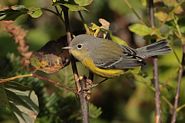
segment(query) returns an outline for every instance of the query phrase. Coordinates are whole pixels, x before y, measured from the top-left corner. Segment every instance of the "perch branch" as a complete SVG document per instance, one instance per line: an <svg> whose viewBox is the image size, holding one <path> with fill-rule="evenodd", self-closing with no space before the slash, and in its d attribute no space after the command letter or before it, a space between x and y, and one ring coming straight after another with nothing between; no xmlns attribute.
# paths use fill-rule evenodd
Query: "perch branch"
<svg viewBox="0 0 185 123"><path fill-rule="evenodd" d="M153 77L155 88L155 123L160 123L161 121L161 117L160 102L160 90L159 83L158 68L158 59L155 55L153 58L153 66L154 64L153 71ZM152 0L148 0L149 15L149 19L150 21L151 27L155 27L154 16L154 1Z"/></svg>
<svg viewBox="0 0 185 123"><path fill-rule="evenodd" d="M178 75L177 86L176 90L176 94L173 107L172 116L171 123L175 123L176 121L178 105L180 93L180 87L182 79L183 73L183 69L185 65L185 45L183 41L183 38L181 33L177 22L175 18L174 20L178 34L179 34L179 37L182 43L182 53L183 51L182 55L183 53L182 60L179 70Z"/></svg>
<svg viewBox="0 0 185 123"><path fill-rule="evenodd" d="M73 73L76 86L77 91L79 92L78 95L80 100L82 115L82 122L85 123L89 123L88 110L88 103L86 99L86 96L85 91L82 90L85 88L85 81L82 81L82 79L80 79L77 68L75 60L73 56L71 56L71 61L72 69ZM69 21L68 12L68 8L64 7L62 7L62 9L64 13L65 26L66 30L67 40L68 44L70 44L72 38L71 37L70 28Z"/></svg>

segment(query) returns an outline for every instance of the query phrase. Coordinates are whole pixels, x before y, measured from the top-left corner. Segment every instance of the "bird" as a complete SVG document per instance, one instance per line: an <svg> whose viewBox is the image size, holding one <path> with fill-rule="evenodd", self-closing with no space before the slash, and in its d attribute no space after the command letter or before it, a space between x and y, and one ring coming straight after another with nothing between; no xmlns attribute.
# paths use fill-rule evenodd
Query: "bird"
<svg viewBox="0 0 185 123"><path fill-rule="evenodd" d="M106 78L110 78L118 76L124 74L126 69L133 68L145 65L146 63L145 59L146 59L153 56L163 55L170 52L171 48L168 46L168 42L164 39L143 47L134 49L128 46L120 45L117 43L110 40L96 37L86 34L81 34L77 36L73 38L73 39L67 47L63 47L63 49L68 49L71 54L92 72L98 75Z"/></svg>

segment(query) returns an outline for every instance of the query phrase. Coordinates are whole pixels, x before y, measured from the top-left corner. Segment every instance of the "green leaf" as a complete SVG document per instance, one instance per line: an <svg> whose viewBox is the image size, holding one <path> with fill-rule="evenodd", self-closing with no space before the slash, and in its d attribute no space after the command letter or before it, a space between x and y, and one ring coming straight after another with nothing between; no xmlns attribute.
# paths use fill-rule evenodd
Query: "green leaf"
<svg viewBox="0 0 185 123"><path fill-rule="evenodd" d="M24 102L25 101L21 99L19 95L15 94L19 92L17 90L13 90L18 92L16 92L16 93L11 90L7 89L6 88L6 93L9 99L9 101L10 101L17 105L21 105L25 107L30 109L31 111L31 108L28 104ZM25 93L27 93L26 91Z"/></svg>
<svg viewBox="0 0 185 123"><path fill-rule="evenodd" d="M17 82L10 82L6 84L6 88L18 90L22 91L31 90L31 88L23 85Z"/></svg>
<svg viewBox="0 0 185 123"><path fill-rule="evenodd" d="M32 7L34 8L30 8L28 12L28 13L32 18L36 18L40 17L43 13L41 9L42 8L34 7L36 8Z"/></svg>
<svg viewBox="0 0 185 123"><path fill-rule="evenodd" d="M91 103L89 103L89 114L91 118L98 118L102 113L101 108L96 107L96 106Z"/></svg>
<svg viewBox="0 0 185 123"><path fill-rule="evenodd" d="M80 6L85 6L89 5L94 1L92 0L74 0L76 4L78 4Z"/></svg>
<svg viewBox="0 0 185 123"><path fill-rule="evenodd" d="M16 9L17 8L13 9L8 9L1 11L0 12L0 20L14 20L20 16L26 14L28 10L25 8L20 8Z"/></svg>
<svg viewBox="0 0 185 123"><path fill-rule="evenodd" d="M19 6L18 6L8 9L1 11L0 12L0 20L14 20L18 18L20 16L25 14L29 14L31 17L36 18L40 17L43 13L42 14L41 8L35 7L30 8L28 9L21 5Z"/></svg>
<svg viewBox="0 0 185 123"><path fill-rule="evenodd" d="M14 115L18 118L16 119L20 122L24 122L23 123L25 122L25 119L22 115L23 112L20 111L19 108L16 107L13 102L9 102L11 103L9 104L11 108L11 109L14 113Z"/></svg>
<svg viewBox="0 0 185 123"><path fill-rule="evenodd" d="M137 35L144 36L152 34L153 31L152 28L149 27L145 25L141 24L134 24L130 26L129 25L129 30L132 32L136 33Z"/></svg>
<svg viewBox="0 0 185 123"><path fill-rule="evenodd" d="M127 42L123 40L118 37L111 34L110 35L110 36L112 40L113 41L120 45L128 46Z"/></svg>
<svg viewBox="0 0 185 123"><path fill-rule="evenodd" d="M20 87L20 89L19 91L19 87L14 87L17 86L15 85L20 86L19 84L13 84L13 86L12 87L9 83L7 87L7 85L4 86L4 92L6 95L6 99L4 96L6 103L5 102L7 108L7 105L12 111L16 117L19 122L24 123L31 123L35 122L37 114L38 114L38 101L37 97L33 91L31 91L23 86ZM8 100L8 104L6 104L7 102Z"/></svg>

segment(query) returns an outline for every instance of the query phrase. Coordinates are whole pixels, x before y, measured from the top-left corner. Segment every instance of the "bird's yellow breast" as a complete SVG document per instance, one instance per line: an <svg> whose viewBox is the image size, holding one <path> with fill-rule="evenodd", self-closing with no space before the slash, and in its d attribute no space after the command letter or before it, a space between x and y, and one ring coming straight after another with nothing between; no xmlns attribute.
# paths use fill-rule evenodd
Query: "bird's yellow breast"
<svg viewBox="0 0 185 123"><path fill-rule="evenodd" d="M81 61L82 63L83 64L88 68L94 73L103 77L108 77L109 78L113 77L118 76L124 73L124 71L123 70L113 69L103 69L96 67L97 66L93 63L92 59L90 59L86 57L87 58L85 58Z"/></svg>

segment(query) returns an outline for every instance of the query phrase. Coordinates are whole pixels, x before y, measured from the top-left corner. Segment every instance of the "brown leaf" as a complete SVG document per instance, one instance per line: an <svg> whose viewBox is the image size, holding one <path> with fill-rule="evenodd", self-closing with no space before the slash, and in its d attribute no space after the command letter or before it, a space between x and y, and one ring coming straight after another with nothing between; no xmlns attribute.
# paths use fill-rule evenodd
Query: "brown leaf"
<svg viewBox="0 0 185 123"><path fill-rule="evenodd" d="M65 36L55 41L50 41L44 45L41 49L36 52L35 51L31 57L31 64L38 70L48 73L52 73L57 72L61 69L68 65L70 60L69 59L69 54L68 50L64 50L61 48L67 46L67 37Z"/></svg>

